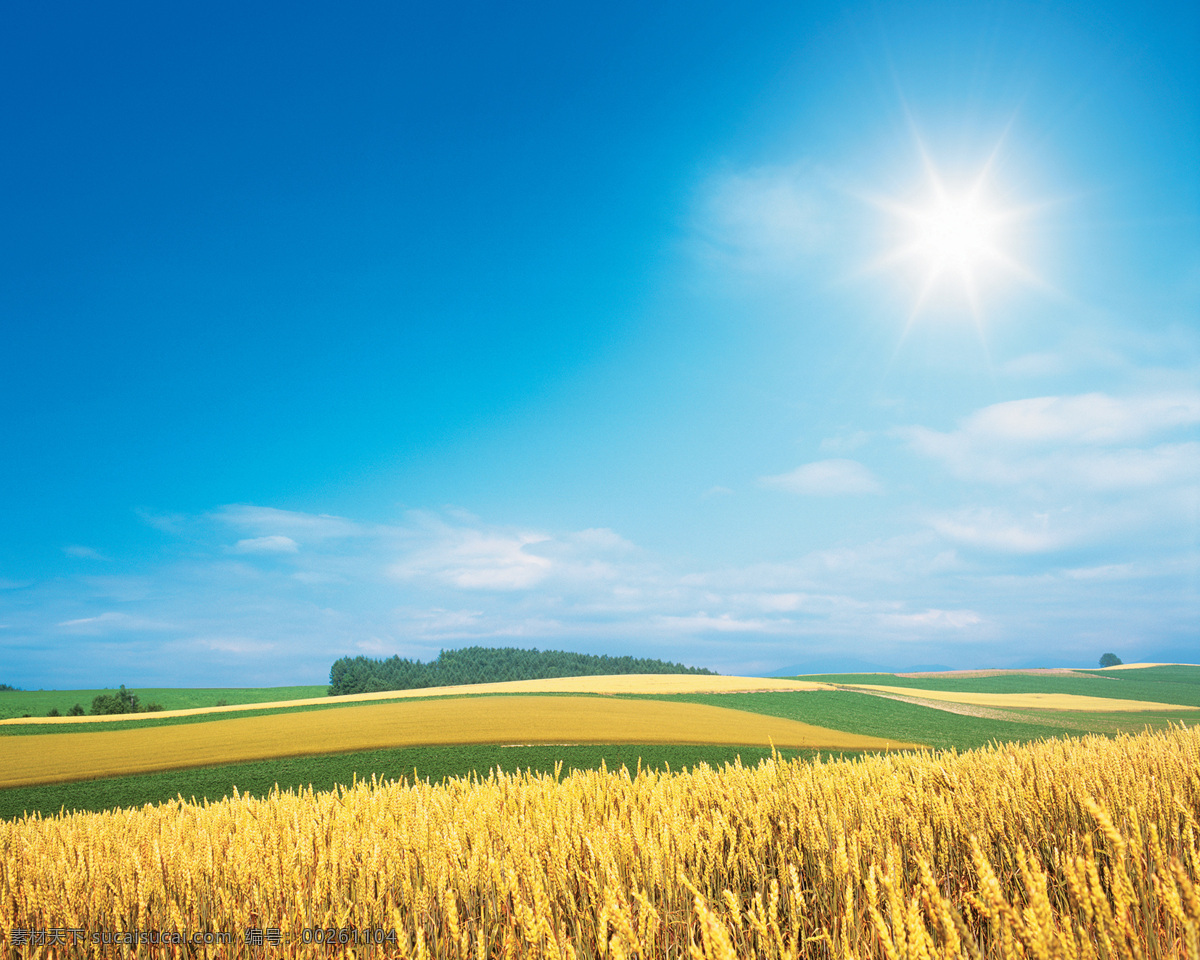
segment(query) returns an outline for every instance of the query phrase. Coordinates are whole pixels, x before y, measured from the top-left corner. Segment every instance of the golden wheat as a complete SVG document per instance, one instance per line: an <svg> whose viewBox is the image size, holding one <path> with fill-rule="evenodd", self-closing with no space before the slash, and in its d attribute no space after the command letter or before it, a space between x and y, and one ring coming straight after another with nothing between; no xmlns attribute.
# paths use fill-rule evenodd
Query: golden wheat
<svg viewBox="0 0 1200 960"><path fill-rule="evenodd" d="M313 930L395 931L395 939L345 955L381 957L846 958L1200 958L1200 730L1177 727L1144 735L1003 745L964 754L892 754L834 763L771 762L679 773L590 771L569 775L503 775L429 783L362 784L327 794L285 792L200 805L179 801L145 808L0 823L0 932L52 930L229 932L232 943L204 949L131 946L121 956L289 957L330 955ZM57 955L111 957L113 948L85 941ZM266 948L246 944L244 932L265 929L281 942Z"/></svg>

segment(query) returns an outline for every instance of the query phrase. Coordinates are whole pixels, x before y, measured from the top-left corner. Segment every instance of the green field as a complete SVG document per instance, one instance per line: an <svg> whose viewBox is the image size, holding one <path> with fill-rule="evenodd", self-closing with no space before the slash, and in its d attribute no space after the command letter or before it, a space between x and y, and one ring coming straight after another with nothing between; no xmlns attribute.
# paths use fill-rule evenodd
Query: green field
<svg viewBox="0 0 1200 960"><path fill-rule="evenodd" d="M435 747L372 751L243 763L0 791L0 820L37 813L44 817L72 811L96 811L158 803L178 798L216 801L232 795L235 786L240 794L267 795L272 789L328 791L357 780L419 778L437 783L448 777L476 775L486 778L491 770L553 772L560 761L563 771L599 768L602 762L611 770L680 769L705 763L715 767L740 760L750 766L770 756L771 750L756 747L633 745L599 745L506 747L490 744L458 747ZM779 750L780 757L815 756L817 751ZM853 756L853 751L838 752L831 756Z"/></svg>
<svg viewBox="0 0 1200 960"><path fill-rule="evenodd" d="M566 769L595 767L662 768L733 762L755 763L770 753L760 748L711 746L484 746L418 747L269 760L0 791L0 817L9 818L36 811L44 816L67 810L100 810L159 802L177 797L218 800L234 792L265 794L273 788L328 790L356 779L418 777L435 781L451 776L486 775L493 768L553 771L560 760ZM934 749L970 750L994 741L1017 742L1090 733L1111 735L1176 722L1195 723L1195 714L1160 712L1118 714L1025 710L988 710L986 716L965 715L849 690L826 691L622 696L633 699L680 700L775 716L853 733L923 743ZM868 683L900 687L987 693L1065 693L1200 706L1200 667L1162 667L1068 675L1007 675L978 678L944 677L905 678L886 674L826 675L808 678L843 684ZM325 687L285 687L279 688L133 691L144 701L158 701L166 708L210 706L222 699L231 705L323 696ZM0 716L14 716L71 704L105 691L0 692ZM153 718L90 724L0 726L0 735L122 729L132 726L207 722L214 717ZM273 713L329 709L332 704L267 710ZM216 716L223 719L251 713L233 710Z"/></svg>
<svg viewBox="0 0 1200 960"><path fill-rule="evenodd" d="M1157 727L1173 722L1193 722L1198 718L1192 713L1155 712L1116 714L1045 711L988 711L1008 715L1014 719L1000 719L957 714L934 708L846 690L842 691L818 691L804 694L758 693L715 695L684 695L674 698L776 716L870 736L891 737L924 744L934 749L975 749L993 741L1022 742L1061 736L1077 736L1088 733L1139 732L1148 726Z"/></svg>
<svg viewBox="0 0 1200 960"><path fill-rule="evenodd" d="M327 685L257 688L136 688L129 691L136 694L142 707L152 703L160 704L164 710L186 709L216 706L222 700L228 705L259 703L327 696ZM56 691L0 691L0 720L27 716L46 717L52 708L65 716L73 705L79 704L86 712L90 711L93 698L102 694L113 695L114 689L103 689Z"/></svg>
<svg viewBox="0 0 1200 960"><path fill-rule="evenodd" d="M888 674L831 674L797 678L839 684L868 684L953 692L1012 694L1030 693L1075 695L1147 701L1200 707L1200 667L1173 666L1113 671L1080 672L1073 675L1040 675L1014 674L986 677L904 677Z"/></svg>

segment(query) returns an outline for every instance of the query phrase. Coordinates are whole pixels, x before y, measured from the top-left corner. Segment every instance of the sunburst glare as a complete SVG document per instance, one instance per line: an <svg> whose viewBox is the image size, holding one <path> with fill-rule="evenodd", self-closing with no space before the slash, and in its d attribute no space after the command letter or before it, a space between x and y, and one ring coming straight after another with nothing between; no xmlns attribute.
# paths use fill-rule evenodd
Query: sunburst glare
<svg viewBox="0 0 1200 960"><path fill-rule="evenodd" d="M970 317L983 336L985 291L996 291L1001 284L1014 279L1033 286L1045 286L1044 281L1014 256L1014 228L1035 210L1032 206L1007 206L995 199L992 174L996 151L966 184L953 182L934 163L924 145L919 143L926 181L905 199L870 198L871 202L891 215L898 229L894 246L872 266L876 268L901 268L912 270L917 289L905 325L906 334L920 314L932 310L935 302L952 316Z"/></svg>

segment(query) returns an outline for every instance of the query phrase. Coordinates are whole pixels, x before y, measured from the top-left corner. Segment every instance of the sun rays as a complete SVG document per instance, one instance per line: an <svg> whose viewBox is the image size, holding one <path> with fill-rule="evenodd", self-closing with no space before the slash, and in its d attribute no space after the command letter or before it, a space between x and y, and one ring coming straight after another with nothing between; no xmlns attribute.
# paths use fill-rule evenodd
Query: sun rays
<svg viewBox="0 0 1200 960"><path fill-rule="evenodd" d="M1015 281L1033 287L1047 287L1046 283L1016 256L1017 229L1034 215L1039 205L1012 205L999 197L995 172L1000 143L970 177L952 176L938 166L919 137L916 141L923 167L923 182L902 198L870 196L864 198L891 219L891 248L867 267L871 271L905 271L914 290L903 331L905 337L921 316L935 312L971 320L984 340L987 296L999 293L1004 284Z"/></svg>

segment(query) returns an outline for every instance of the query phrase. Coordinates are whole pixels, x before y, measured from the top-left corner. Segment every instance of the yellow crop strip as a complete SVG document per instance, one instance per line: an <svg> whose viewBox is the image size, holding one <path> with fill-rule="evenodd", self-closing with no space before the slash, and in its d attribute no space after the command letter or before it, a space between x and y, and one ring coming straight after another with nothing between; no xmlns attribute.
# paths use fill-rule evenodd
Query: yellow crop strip
<svg viewBox="0 0 1200 960"><path fill-rule="evenodd" d="M795 692L834 689L827 683L776 678L753 678L728 676L636 674L510 681L378 692L360 694L163 711L150 714L71 717L35 717L0 720L0 724L22 724L69 725L81 723L107 723L124 721L274 709L301 706L360 703L410 698L453 697L468 695L558 693L643 695L785 691Z"/></svg>
<svg viewBox="0 0 1200 960"><path fill-rule="evenodd" d="M230 719L202 723L86 733L43 734L1 739L0 788L244 761L345 751L424 745L482 743L664 743L715 744L870 750L910 747L915 745L826 729L790 720L700 704L564 696L560 697L488 697L361 705L327 710Z"/></svg>
<svg viewBox="0 0 1200 960"><path fill-rule="evenodd" d="M1019 960L1173 960L1200 956L1200 728L1177 728L1144 735L1004 745L962 754L878 754L853 763L768 762L671 774L589 771L564 776L517 774L431 784L363 783L335 793L289 792L199 805L180 801L139 809L0 822L0 956L130 958L199 956L232 960L267 957L578 958L821 960ZM165 948L137 942L146 930L169 936L229 938L218 946ZM53 930L62 931L63 947L39 946Z"/></svg>
<svg viewBox="0 0 1200 960"><path fill-rule="evenodd" d="M1084 712L1199 711L1198 707L1155 702L1095 697L1071 694L1043 694L1033 693L1009 694L946 691L870 684L852 684L845 687L929 700L959 703L971 705L1015 709L1037 709Z"/></svg>

